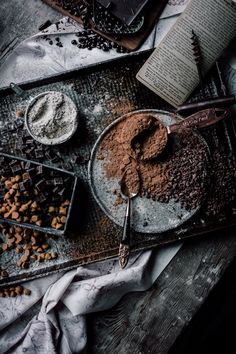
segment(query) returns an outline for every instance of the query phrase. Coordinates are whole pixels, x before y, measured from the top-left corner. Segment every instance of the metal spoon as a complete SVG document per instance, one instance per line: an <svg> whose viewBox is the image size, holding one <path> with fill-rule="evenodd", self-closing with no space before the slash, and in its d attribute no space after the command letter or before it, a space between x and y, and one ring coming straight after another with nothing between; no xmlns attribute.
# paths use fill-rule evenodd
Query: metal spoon
<svg viewBox="0 0 236 354"><path fill-rule="evenodd" d="M164 127L162 124L153 131L143 140L141 148L138 157L142 160L150 160L156 157L162 153L168 142L168 135L174 133L180 132L185 129L189 129L196 128L198 129L209 126L225 118L230 115L230 110L223 108L212 108L204 110L195 113L191 115L177 123ZM138 136L134 138L137 140L140 138ZM150 148L152 145L152 150L150 154ZM131 146L134 145L131 141Z"/></svg>
<svg viewBox="0 0 236 354"><path fill-rule="evenodd" d="M122 269L126 267L129 259L130 249L130 242L131 226L132 204L132 199L138 195L140 187L140 181L138 173L136 169L128 168L125 172L120 182L120 186L122 195L127 199L127 204L125 217L123 226L123 230L122 239L119 248L119 254L118 252L120 266ZM137 182L132 184L130 178L132 178L133 182Z"/></svg>

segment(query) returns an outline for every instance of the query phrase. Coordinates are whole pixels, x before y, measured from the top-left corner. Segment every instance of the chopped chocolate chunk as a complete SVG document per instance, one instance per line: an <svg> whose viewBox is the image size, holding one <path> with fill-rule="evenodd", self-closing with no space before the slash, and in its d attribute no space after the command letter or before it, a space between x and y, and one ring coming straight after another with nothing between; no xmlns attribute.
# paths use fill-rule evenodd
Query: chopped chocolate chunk
<svg viewBox="0 0 236 354"><path fill-rule="evenodd" d="M46 181L43 179L42 179L35 184L36 189L40 192L44 190L46 186Z"/></svg>

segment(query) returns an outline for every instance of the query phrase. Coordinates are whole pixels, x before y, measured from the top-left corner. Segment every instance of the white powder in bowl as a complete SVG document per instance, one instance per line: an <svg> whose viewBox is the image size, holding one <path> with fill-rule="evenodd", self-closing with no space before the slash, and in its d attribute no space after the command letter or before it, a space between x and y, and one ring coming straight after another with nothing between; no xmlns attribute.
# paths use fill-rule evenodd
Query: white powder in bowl
<svg viewBox="0 0 236 354"><path fill-rule="evenodd" d="M60 92L52 91L39 96L30 106L27 113L27 126L30 132L36 140L44 144L50 145L59 144L69 139L70 137L75 131L77 127L77 110L73 101L66 95Z"/></svg>

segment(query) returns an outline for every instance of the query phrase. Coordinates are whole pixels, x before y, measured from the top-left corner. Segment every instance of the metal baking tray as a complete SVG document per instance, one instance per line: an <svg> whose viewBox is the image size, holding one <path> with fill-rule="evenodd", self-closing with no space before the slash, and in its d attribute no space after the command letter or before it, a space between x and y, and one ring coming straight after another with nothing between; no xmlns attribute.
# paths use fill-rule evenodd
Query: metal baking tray
<svg viewBox="0 0 236 354"><path fill-rule="evenodd" d="M13 252L9 253L5 252L0 256L2 268L6 267L9 273L9 278L0 279L0 285L12 284L21 281L41 277L59 270L68 270L81 265L117 256L122 229L111 221L98 206L91 192L88 181L88 164L93 146L104 129L117 118L131 111L141 109L155 109L169 111L173 108L135 79L136 74L150 54L149 51L129 55L110 62L91 66L87 68L75 70L47 79L24 83L21 87L28 90L33 95L49 90L61 91L69 95L75 102L79 110L80 122L77 132L70 142L64 145L53 148L55 153L60 153L61 160L53 163L54 167L61 168L61 163L68 164L79 179L79 197L76 210L77 216L70 221L78 219L78 225L75 230L66 236L62 235L56 239L49 239L51 249L58 253L58 258L49 262L35 263L31 265L29 269L18 269L15 265L19 256ZM229 214L227 204L224 212L210 217L206 216L206 208L204 204L201 209L188 221L174 230L155 234L147 234L136 232L132 238L132 251L147 249L152 247L193 237L226 227L236 225L236 214L232 213ZM8 88L0 90L0 151L21 157L14 146L19 136L14 132L13 124L16 110L26 108L27 102L16 97ZM232 158L235 167L235 143L236 139L233 119L229 119L216 125L205 129L202 134L210 148L211 156L218 150L222 151L222 163L227 162L229 157ZM212 77L208 79L206 87L211 89L211 94L216 95L219 91L219 84L212 71ZM202 98L202 93L197 91L192 95L191 100ZM75 154L78 158L76 163L71 163L71 159ZM50 161L45 160L40 162L52 165ZM217 168L217 160L214 167Z"/></svg>
<svg viewBox="0 0 236 354"><path fill-rule="evenodd" d="M59 236L66 234L68 232L70 220L71 218L71 212L74 202L75 198L75 194L77 190L78 186L78 180L77 176L73 173L54 167L26 159L11 155L4 153L0 153L0 158L1 156L5 157L10 160L16 160L30 163L32 167L33 166L42 166L46 169L45 170L57 172L59 174L63 177L71 177L73 182L71 189L70 204L68 209L67 218L64 228L59 230L49 227L38 226L34 224L28 223L21 223L15 220L9 219L3 218L5 217L0 216L0 223L7 223L13 225L17 225L23 227L28 228L39 231L40 232L47 233Z"/></svg>

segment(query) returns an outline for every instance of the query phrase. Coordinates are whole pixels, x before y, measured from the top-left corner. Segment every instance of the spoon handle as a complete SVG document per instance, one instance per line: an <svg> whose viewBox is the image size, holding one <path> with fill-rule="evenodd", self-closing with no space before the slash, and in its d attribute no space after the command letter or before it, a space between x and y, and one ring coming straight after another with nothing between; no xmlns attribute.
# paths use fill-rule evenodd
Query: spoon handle
<svg viewBox="0 0 236 354"><path fill-rule="evenodd" d="M10 88L20 97L23 99L31 98L33 97L29 95L27 91L22 90L18 85L12 82L10 84Z"/></svg>
<svg viewBox="0 0 236 354"><path fill-rule="evenodd" d="M127 265L129 257L130 249L130 244L131 220L131 200L129 197L128 199L126 211L123 227L123 231L122 238L119 249L119 262L122 269Z"/></svg>
<svg viewBox="0 0 236 354"><path fill-rule="evenodd" d="M201 128L209 126L225 118L230 115L230 110L222 108L210 108L212 109L208 109L197 112L189 116L179 123L174 124L167 127L168 133L172 133L181 131L182 129L195 128Z"/></svg>

